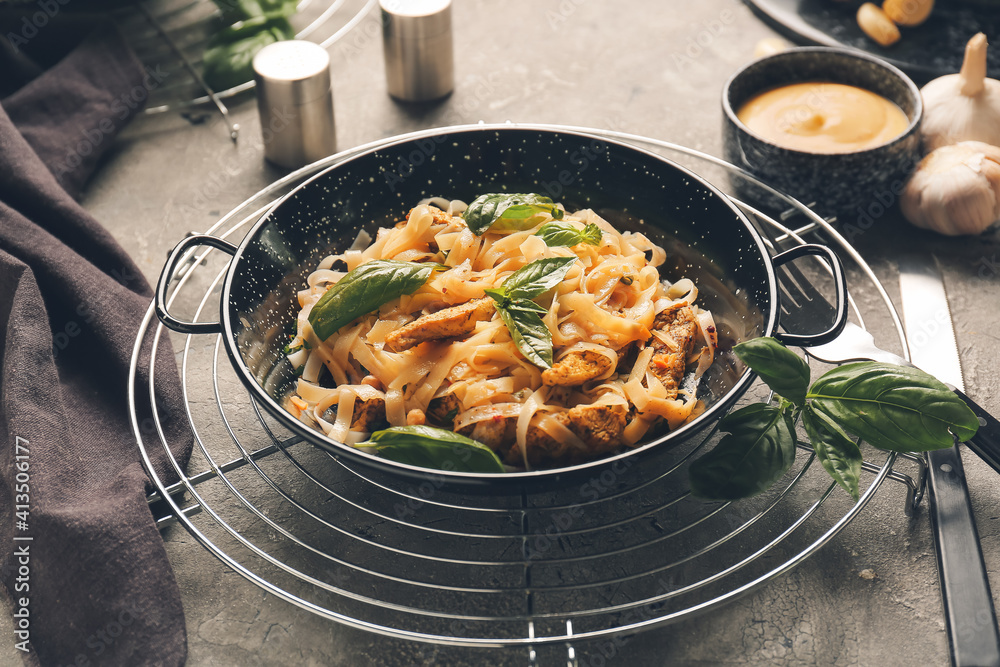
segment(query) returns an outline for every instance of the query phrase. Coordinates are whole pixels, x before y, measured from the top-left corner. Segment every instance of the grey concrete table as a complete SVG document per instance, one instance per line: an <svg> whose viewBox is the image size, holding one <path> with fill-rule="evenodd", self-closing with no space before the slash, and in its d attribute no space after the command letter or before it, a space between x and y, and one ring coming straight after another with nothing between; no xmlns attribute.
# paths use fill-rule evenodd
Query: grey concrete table
<svg viewBox="0 0 1000 667"><path fill-rule="evenodd" d="M727 77L751 56L756 41L773 34L736 0L703 0L697 3L629 0L469 0L455 3L456 91L437 105L413 107L396 104L386 95L377 15L370 17L332 50L338 143L340 149L420 128L485 120L559 123L629 131L720 154L720 89ZM947 664L948 648L927 509L911 520L903 514L903 487L886 483L859 518L799 568L719 611L630 639L579 647L582 665L733 664L844 665ZM189 230L203 231L236 204L284 173L264 163L253 98L233 105L244 134L235 147L219 119L194 126L174 115L143 119L130 129L88 188L84 204L129 251L152 282L157 277L168 250ZM174 526L163 534L184 599L191 665L453 664L464 655L378 637L336 625L266 594L215 560L183 530ZM893 252L900 237L936 250L944 266L970 395L1000 414L1000 272L998 236L950 241L917 232L889 215L854 240L893 295L895 282ZM1000 589L1000 483L989 467L967 454L967 473L994 590ZM506 655L508 664L526 664L526 658ZM481 653L469 663L494 662Z"/></svg>

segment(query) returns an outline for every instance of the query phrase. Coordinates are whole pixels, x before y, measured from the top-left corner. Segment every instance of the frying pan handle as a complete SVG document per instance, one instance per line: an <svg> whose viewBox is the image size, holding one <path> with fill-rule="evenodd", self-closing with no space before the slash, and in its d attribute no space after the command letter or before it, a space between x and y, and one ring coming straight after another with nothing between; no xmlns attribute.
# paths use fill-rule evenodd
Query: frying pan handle
<svg viewBox="0 0 1000 667"><path fill-rule="evenodd" d="M822 345L830 342L841 334L848 320L848 290L846 278L841 260L835 252L827 246L818 244L804 244L774 256L771 261L774 266L780 266L786 263L807 255L825 257L829 262L835 284L836 296L835 306L836 314L834 321L830 328L825 331L813 334L793 334L785 332L775 332L774 337L785 344L803 347Z"/></svg>
<svg viewBox="0 0 1000 667"><path fill-rule="evenodd" d="M222 329L221 322L208 322L204 323L188 322L175 318L167 311L167 290L177 266L181 259L189 249L198 246L209 246L232 255L236 254L238 248L234 245L217 237L209 235L191 235L180 241L171 252L157 283L155 295L155 310L158 318L166 327L183 334L221 333Z"/></svg>

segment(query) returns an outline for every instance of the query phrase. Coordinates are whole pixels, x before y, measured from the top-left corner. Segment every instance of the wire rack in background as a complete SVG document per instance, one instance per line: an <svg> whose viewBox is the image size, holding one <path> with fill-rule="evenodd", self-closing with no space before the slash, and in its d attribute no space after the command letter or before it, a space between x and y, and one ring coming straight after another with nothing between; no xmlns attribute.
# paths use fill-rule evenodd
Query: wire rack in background
<svg viewBox="0 0 1000 667"><path fill-rule="evenodd" d="M113 12L113 16L141 62L156 71L155 85L151 87L145 113L156 114L172 110L184 112L198 106L214 104L236 133L223 100L254 88L253 81L225 90L215 91L210 89L200 77L204 52L212 35L224 27L217 6L210 0L145 0ZM291 21L296 31L296 38L313 41L328 49L346 35L366 17L377 4L377 0L300 0Z"/></svg>
<svg viewBox="0 0 1000 667"><path fill-rule="evenodd" d="M686 466L720 436L714 429L674 447L656 468L622 464L565 491L541 493L522 490L504 495L456 494L437 485L431 475L425 483L403 482L341 461L291 435L261 411L233 373L219 336L183 336L167 332L149 310L139 335L131 373L133 425L148 468L151 454L169 452L161 422L143 429L138 414L157 407L148 403L149 387L139 386L139 350L143 344L160 345L165 331L179 353L187 415L197 440L188 473L173 462L181 481L169 487L153 474L158 490L149 500L169 508L160 525L179 522L221 562L270 593L330 620L383 635L444 646L514 652L516 660L539 664L549 654L575 665L578 643L631 634L710 611L743 595L794 567L826 543L859 513L887 477L907 485L907 512L921 499L923 475L919 460L867 449L861 500L853 504L804 447L791 471L767 493L738 503L710 503L693 498L687 489ZM797 204L781 222L742 203L776 250L811 239L832 245L849 265L853 286L881 296L865 313L852 302L854 321L881 319L904 341L896 312L871 270L829 224ZM215 319L227 257L207 249L180 266L172 301ZM259 193L222 219L209 232L237 242L280 196L326 167L384 142L377 142L335 156L294 173ZM658 148L703 174L738 175L735 167L697 151L636 136L598 130L549 126ZM739 405L770 398L765 386L757 383ZM915 478L893 469L904 458ZM149 361L149 379L158 372Z"/></svg>

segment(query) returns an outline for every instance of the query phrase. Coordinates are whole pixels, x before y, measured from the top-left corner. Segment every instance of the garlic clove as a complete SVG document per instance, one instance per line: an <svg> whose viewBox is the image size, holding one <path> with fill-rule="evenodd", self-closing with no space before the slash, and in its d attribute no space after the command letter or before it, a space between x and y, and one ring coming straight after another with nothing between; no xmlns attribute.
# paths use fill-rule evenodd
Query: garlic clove
<svg viewBox="0 0 1000 667"><path fill-rule="evenodd" d="M794 47L794 44L783 38L779 37L770 37L759 40L755 46L753 56L755 59L776 54L777 53L785 51Z"/></svg>
<svg viewBox="0 0 1000 667"><path fill-rule="evenodd" d="M1000 219L1000 147L973 141L938 148L920 162L904 189L901 198L901 209L906 219L916 226L948 235L979 234Z"/></svg>
<svg viewBox="0 0 1000 667"><path fill-rule="evenodd" d="M966 46L966 51L962 67L959 73L961 87L960 91L964 96L971 97L977 96L984 88L987 70L986 52L988 44L985 33L978 33L969 40Z"/></svg>
<svg viewBox="0 0 1000 667"><path fill-rule="evenodd" d="M900 40L900 32L896 25L885 13L881 8L870 2L865 2L857 10L856 19L859 26L864 33L882 46L889 46Z"/></svg>
<svg viewBox="0 0 1000 667"><path fill-rule="evenodd" d="M934 0L884 0L882 8L884 12L895 24L910 27L919 25L926 21L934 6Z"/></svg>
<svg viewBox="0 0 1000 667"><path fill-rule="evenodd" d="M979 33L969 40L961 72L940 77L931 81L921 89L924 110L921 131L925 151L932 151L940 147L964 141L977 141L1000 146L1000 81L986 77L987 40L985 34Z"/></svg>

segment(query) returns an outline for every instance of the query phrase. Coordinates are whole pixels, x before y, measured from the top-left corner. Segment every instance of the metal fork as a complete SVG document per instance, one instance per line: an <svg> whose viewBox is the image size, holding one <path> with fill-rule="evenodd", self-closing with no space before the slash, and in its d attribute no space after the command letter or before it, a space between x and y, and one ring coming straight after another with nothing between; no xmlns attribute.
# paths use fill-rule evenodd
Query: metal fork
<svg viewBox="0 0 1000 667"><path fill-rule="evenodd" d="M1000 640L989 582L958 450L953 448L930 452L928 470L931 493L931 508L938 562L953 664L959 667L1000 664ZM844 318L830 325L834 314L845 313L843 308L836 309L794 263L785 263L775 269L788 279L779 280L780 325L796 334L820 327L840 328L840 333L827 342L803 348L810 356L827 363L871 360L914 367L908 360L878 347L869 332ZM995 469L1000 471L1000 459L994 442L987 438L985 442L968 444ZM957 393L969 404L967 397L956 389ZM768 234L769 225L759 225ZM749 211L756 218L756 211Z"/></svg>
<svg viewBox="0 0 1000 667"><path fill-rule="evenodd" d="M781 313L780 321L784 328L798 333L819 326L828 326L835 308L794 263L786 263L776 269L777 274L785 273L788 279L779 281ZM916 368L911 362L899 355L884 350L877 346L872 335L865 329L845 319L844 323L837 323L837 328L841 327L839 335L826 342L802 347L808 355L820 361L833 364L855 361L876 361ZM1000 471L1000 424L996 419L959 389L949 384L948 388L955 392L972 410L979 419L980 428L976 435L965 444L996 471Z"/></svg>
<svg viewBox="0 0 1000 667"><path fill-rule="evenodd" d="M916 367L912 363L898 355L884 350L878 347L871 333L849 320L840 335L834 340L827 344L814 346L807 349L808 354L820 361L833 364L854 361L876 361L910 367ZM790 319L786 314L785 319Z"/></svg>

